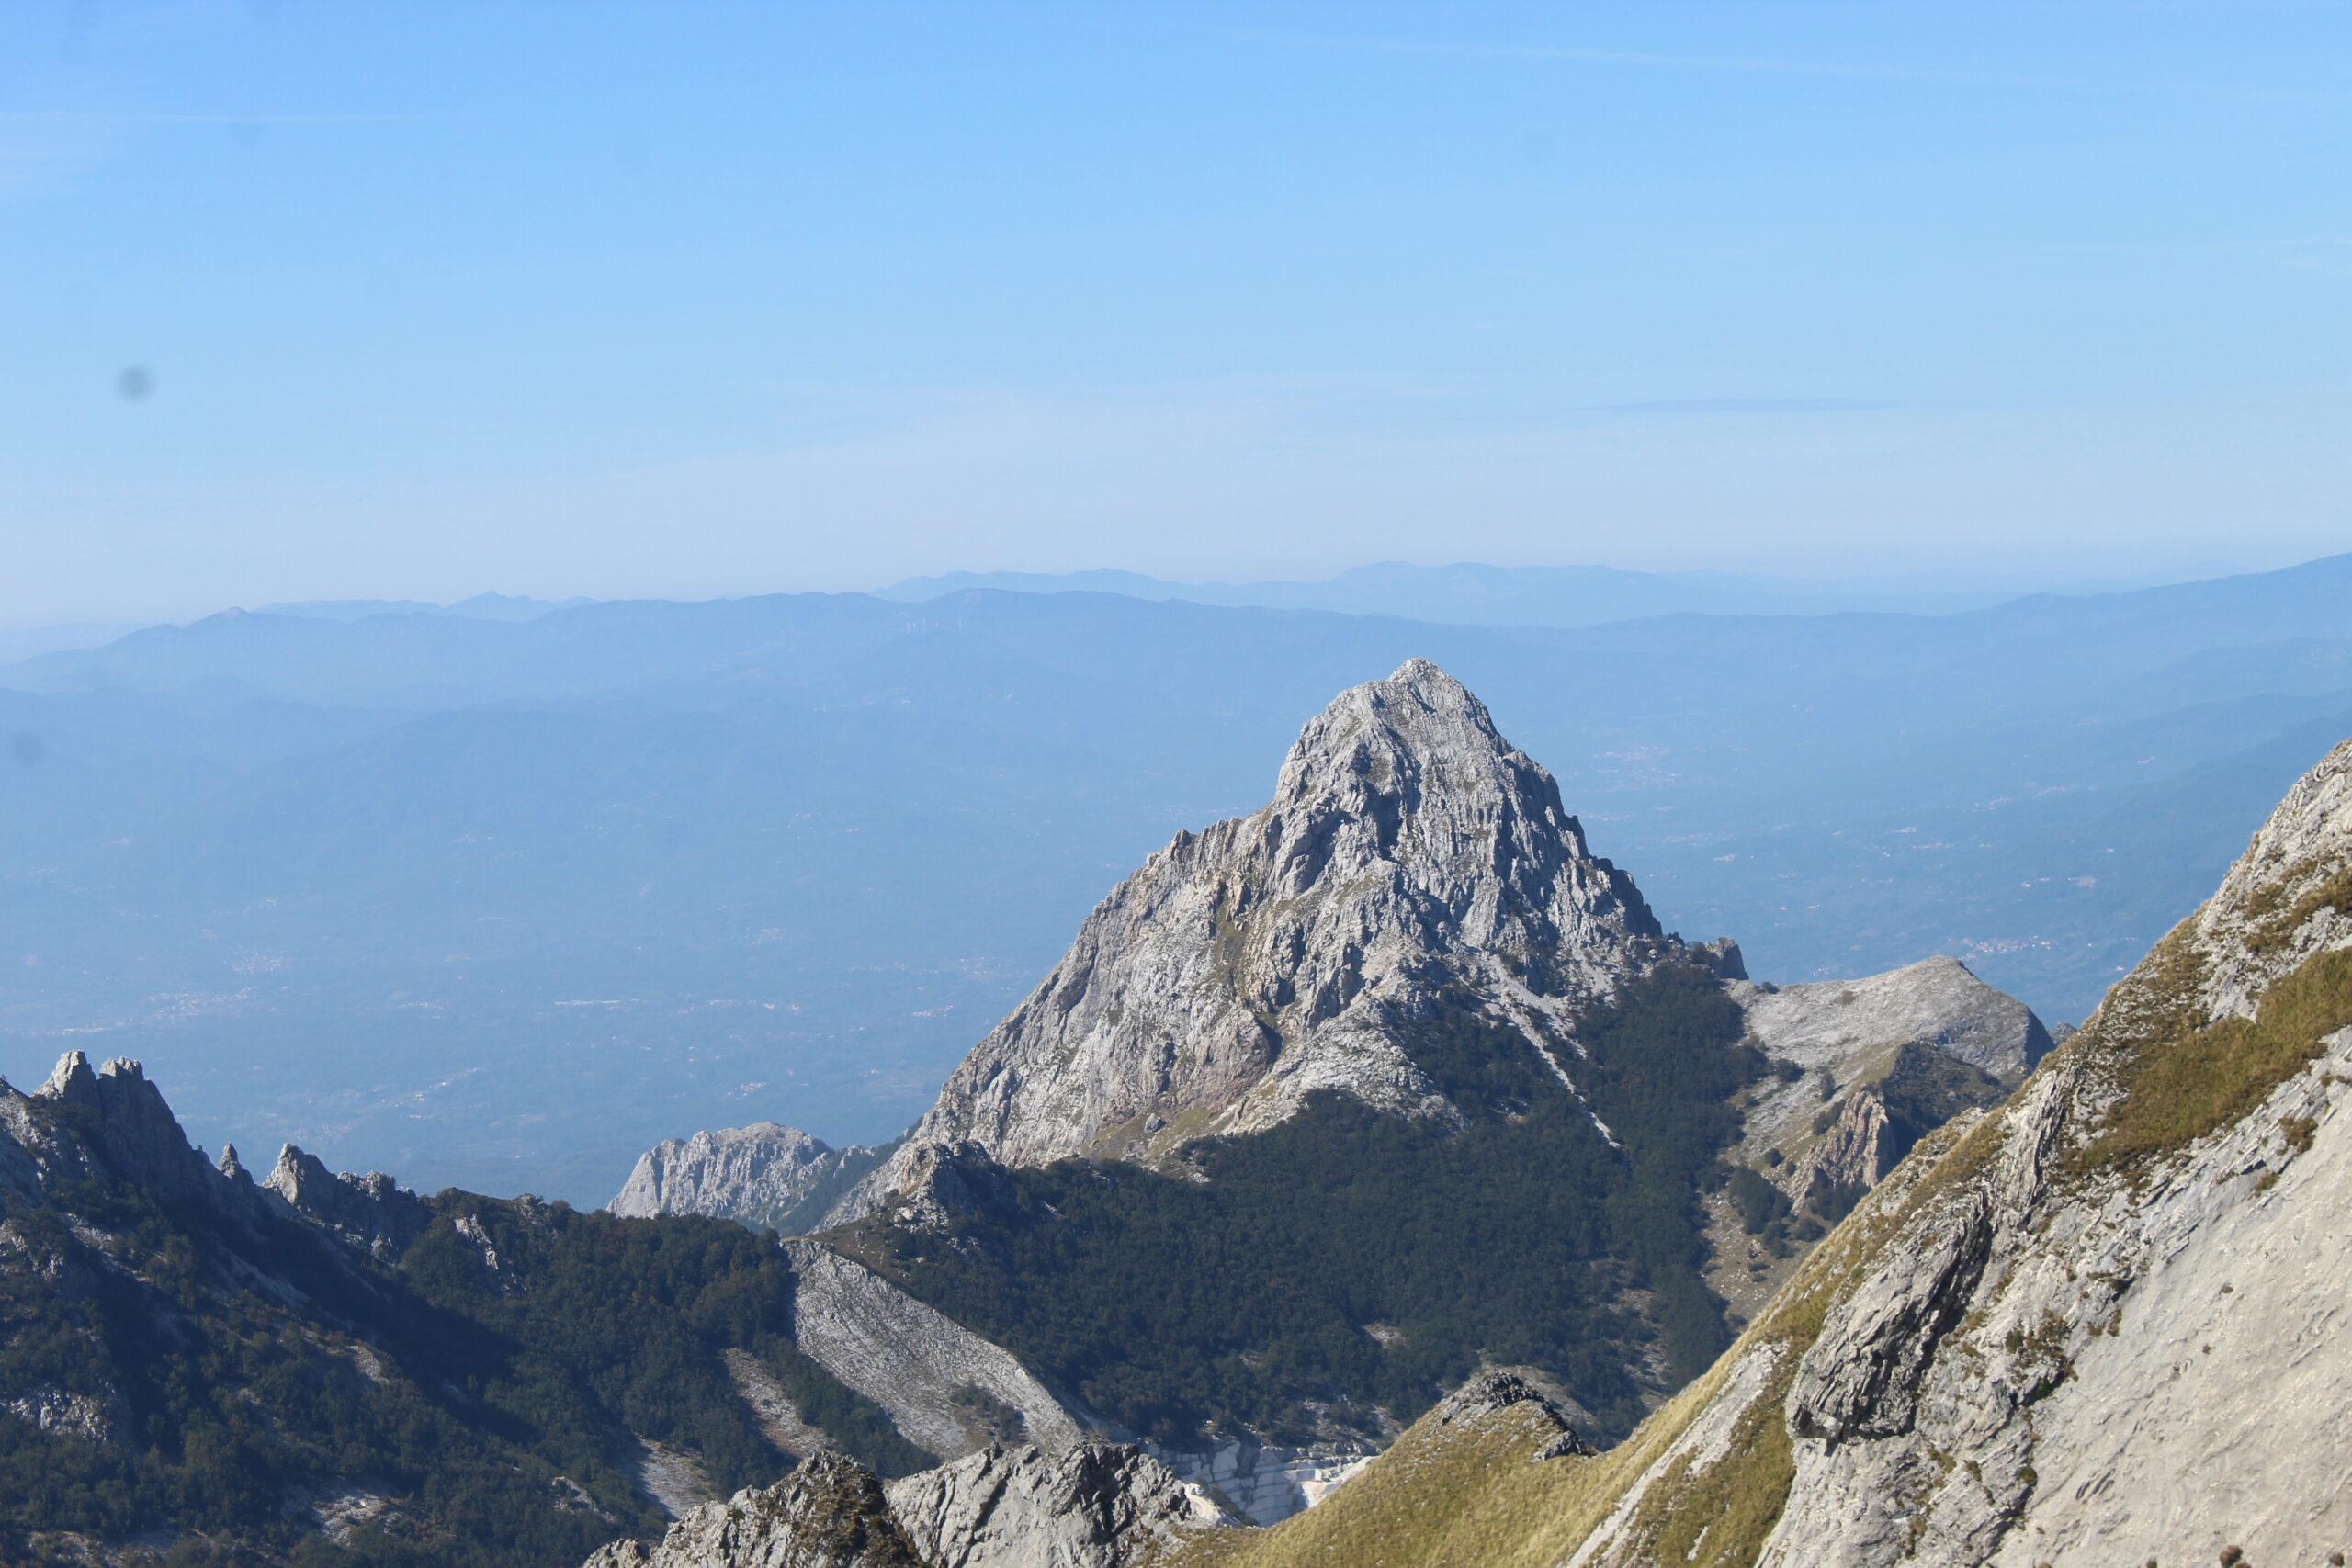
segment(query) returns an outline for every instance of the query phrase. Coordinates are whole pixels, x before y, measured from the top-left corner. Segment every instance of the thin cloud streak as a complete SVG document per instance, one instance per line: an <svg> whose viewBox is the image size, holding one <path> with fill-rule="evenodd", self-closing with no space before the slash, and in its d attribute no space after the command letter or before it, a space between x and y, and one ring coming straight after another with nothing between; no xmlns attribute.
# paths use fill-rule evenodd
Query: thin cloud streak
<svg viewBox="0 0 2352 1568"><path fill-rule="evenodd" d="M1653 69L1841 79L1930 82L1951 85L2078 93L2121 93L2271 101L2336 103L2346 101L2342 94L2206 86L2159 85L1918 67L1696 56L1561 46L1460 44L1423 40L1373 39L1250 30L1232 35L1241 40L1285 47L1483 59L1628 65Z"/></svg>
<svg viewBox="0 0 2352 1568"><path fill-rule="evenodd" d="M1497 59L1550 61L1632 65L1663 69L1867 79L1934 81L1973 85L2081 90L2097 85L2078 81L1896 66L1855 65L1680 55L1542 45L1481 45L1251 31L1236 34L1242 40L1300 48Z"/></svg>
<svg viewBox="0 0 2352 1568"><path fill-rule="evenodd" d="M398 114L278 113L194 113L121 111L0 110L0 123L108 126L155 125L295 125L418 123L447 117Z"/></svg>
<svg viewBox="0 0 2352 1568"><path fill-rule="evenodd" d="M1702 399L1667 399L1602 403L1589 406L1596 412L1638 413L1831 412L1884 410L1898 406L1888 402L1849 399L1706 398Z"/></svg>

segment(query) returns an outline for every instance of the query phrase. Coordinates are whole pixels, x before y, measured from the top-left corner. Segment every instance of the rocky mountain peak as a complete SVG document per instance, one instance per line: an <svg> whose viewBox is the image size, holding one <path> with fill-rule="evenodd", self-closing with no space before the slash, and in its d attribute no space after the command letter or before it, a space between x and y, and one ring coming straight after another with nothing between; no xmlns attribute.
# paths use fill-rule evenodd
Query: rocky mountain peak
<svg viewBox="0 0 2352 1568"><path fill-rule="evenodd" d="M96 1077L85 1054L78 1049L64 1053L55 1065L50 1077L35 1093L43 1098L67 1103L96 1104L98 1092ZM110 1061L108 1066L115 1067L119 1063ZM137 1064L120 1064L135 1067Z"/></svg>
<svg viewBox="0 0 2352 1568"><path fill-rule="evenodd" d="M2352 1193L2352 753L2346 742L2296 784L2206 904L2161 942L2002 1104L1930 1134L1830 1235L1693 1393L1660 1410L1625 1445L1616 1469L1563 1472L1544 1513L1587 1521L1527 1560L1609 1568L1671 1562L1956 1568L2050 1562L2335 1562L2352 1536L2352 1488L2339 1461L2352 1388L2352 1345L2336 1326L2352 1244L2340 1220ZM1841 1049L1823 989L1770 1015L1806 1049ZM1849 1102L1832 1136L1899 1109L1892 1096ZM1391 1518L1408 1517L1414 1501L1370 1491ZM1980 1061L1998 1032L1960 1041ZM1400 1549L1391 1562L1441 1561Z"/></svg>
<svg viewBox="0 0 2352 1568"><path fill-rule="evenodd" d="M1204 1134L1262 1130L1288 1119L1318 1089L1415 1116L1457 1113L1407 1043L1415 1024L1448 1010L1485 1010L1515 1025L1553 1073L1574 1050L1570 1016L1646 967L1679 953L1737 974L1736 949L1690 949L1666 936L1630 878L1591 852L1550 774L1502 738L1483 703L1436 665L1417 658L1388 677L1347 690L1306 725L1282 767L1272 801L1252 815L1179 835L1098 905L1047 978L963 1062L897 1159L833 1213L836 1220L872 1206L928 1144L972 1145L1004 1165L1039 1164L1081 1153L1152 1161Z"/></svg>
<svg viewBox="0 0 2352 1568"><path fill-rule="evenodd" d="M77 1050L64 1054L34 1098L79 1108L93 1114L92 1136L116 1168L151 1190L175 1200L219 1202L224 1180L206 1156L192 1147L160 1090L147 1078L141 1062L116 1057L93 1069L85 1054Z"/></svg>
<svg viewBox="0 0 2352 1568"><path fill-rule="evenodd" d="M592 1556L584 1568L1147 1568L1193 1539L1235 1522L1216 1502L1132 1446L1089 1444L1068 1450L992 1446L949 1464L888 1483L839 1454L820 1454L774 1485L701 1506L682 1517L657 1545L618 1540Z"/></svg>
<svg viewBox="0 0 2352 1568"><path fill-rule="evenodd" d="M1348 689L1306 726L1283 765L1272 803L1250 821L1270 878L1264 893L1276 899L1311 895L1328 875L1354 876L1377 867L1464 944L1527 954L1555 944L1596 915L1613 919L1628 932L1656 935L1660 928L1630 880L1589 855L1577 820L1566 811L1552 776L1502 738L1485 705L1460 682L1426 659L1413 659L1388 678Z"/></svg>

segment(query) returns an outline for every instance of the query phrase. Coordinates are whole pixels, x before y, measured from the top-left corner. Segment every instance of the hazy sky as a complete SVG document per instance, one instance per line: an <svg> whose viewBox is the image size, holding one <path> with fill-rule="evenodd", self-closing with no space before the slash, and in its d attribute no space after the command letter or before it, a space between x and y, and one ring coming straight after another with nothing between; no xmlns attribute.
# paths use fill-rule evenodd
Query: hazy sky
<svg viewBox="0 0 2352 1568"><path fill-rule="evenodd" d="M0 25L0 622L170 615L290 597L727 593L875 584L916 571L1119 566L1175 575L1303 575L1386 558L1837 571L1939 567L2127 573L2218 559L2261 567L2352 547L2352 15L2344 5L1785 4L954 4L11 3Z"/></svg>

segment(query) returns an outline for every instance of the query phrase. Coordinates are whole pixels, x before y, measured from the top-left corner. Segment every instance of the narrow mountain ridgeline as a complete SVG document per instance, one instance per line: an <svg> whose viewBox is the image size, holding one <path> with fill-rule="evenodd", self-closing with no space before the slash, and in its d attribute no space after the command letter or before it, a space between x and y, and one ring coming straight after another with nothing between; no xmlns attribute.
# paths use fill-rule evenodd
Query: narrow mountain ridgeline
<svg viewBox="0 0 2352 1568"><path fill-rule="evenodd" d="M1608 1454L1547 1460L1536 1435L1494 1418L1449 1426L1426 1418L1321 1507L1268 1532L1231 1532L1182 1560L1225 1567L1623 1568L1659 1563L2030 1568L2041 1563L2335 1563L2352 1548L2352 1339L2343 1323L2352 1261L2352 1139L2340 1108L2352 1090L2352 741L2297 784L2208 901L2157 945L2007 1103L1932 1133L1849 1215L1717 1364Z"/></svg>
<svg viewBox="0 0 2352 1568"><path fill-rule="evenodd" d="M854 1262L871 1299L890 1288L1008 1353L1070 1413L1112 1438L1144 1439L1182 1476L1213 1482L1261 1523L1295 1512L1482 1366L1519 1367L1596 1437L1621 1436L1728 1345L1741 1314L1918 1136L1953 1111L2002 1095L2049 1042L2032 1013L1947 959L1845 985L1779 988L1748 981L1729 940L1694 945L1662 931L1629 876L1589 852L1551 776L1499 736L1482 704L1442 671L1422 660L1337 697L1292 747L1267 808L1175 840L1096 908L1063 960L950 1077L933 1111L801 1247ZM805 1135L771 1127L701 1135L651 1154L616 1203L748 1216L820 1156ZM853 1384L919 1430L919 1375ZM755 1173L740 1150L775 1150Z"/></svg>
<svg viewBox="0 0 2352 1568"><path fill-rule="evenodd" d="M259 1183L230 1149L215 1163L193 1147L137 1063L90 1064L75 1052L31 1095L0 1086L0 1562L46 1564L568 1568L594 1553L599 1564L862 1564L865 1568L1138 1568L1200 1532L1238 1522L1227 1505L1136 1449L1098 1442L1013 1357L836 1253L697 1215L626 1218L449 1190L425 1200L379 1174L339 1175L291 1146Z"/></svg>
<svg viewBox="0 0 2352 1568"><path fill-rule="evenodd" d="M1132 1447L1096 1444L1055 1453L1032 1446L988 1449L954 1463L888 1484L843 1456L825 1454L771 1487L697 1507L656 1544L619 1541L592 1556L585 1568L1152 1568L1178 1547L1236 1521L1216 1501Z"/></svg>

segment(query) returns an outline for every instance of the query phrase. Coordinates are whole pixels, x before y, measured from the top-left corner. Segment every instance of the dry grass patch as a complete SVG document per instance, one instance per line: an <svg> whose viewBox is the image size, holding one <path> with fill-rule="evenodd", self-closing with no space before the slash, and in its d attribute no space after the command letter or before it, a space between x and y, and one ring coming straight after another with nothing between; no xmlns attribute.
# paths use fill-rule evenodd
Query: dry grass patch
<svg viewBox="0 0 2352 1568"><path fill-rule="evenodd" d="M2352 1023L2352 949L2319 953L2265 993L2254 1019L2229 1017L2205 1024L2178 1009L2133 1045L2120 1065L2122 1095L2094 1140L2075 1156L2078 1169L2131 1164L2181 1146L2246 1116L2278 1086L2321 1055L2325 1037Z"/></svg>

